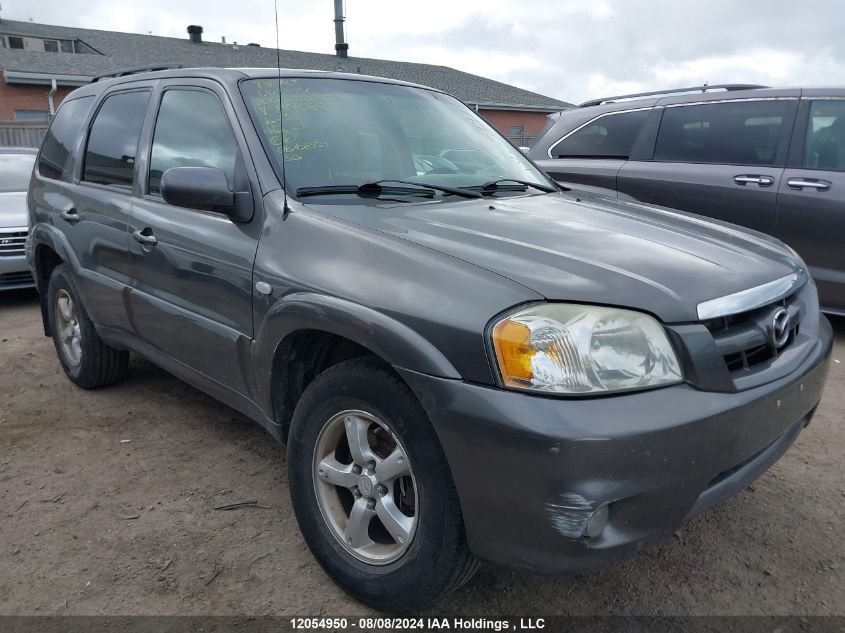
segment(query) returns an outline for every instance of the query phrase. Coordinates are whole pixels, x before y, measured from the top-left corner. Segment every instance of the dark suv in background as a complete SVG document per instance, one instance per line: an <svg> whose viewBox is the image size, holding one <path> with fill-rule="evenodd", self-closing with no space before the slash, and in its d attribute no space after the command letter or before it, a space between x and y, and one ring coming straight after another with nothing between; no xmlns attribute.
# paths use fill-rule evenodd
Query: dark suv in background
<svg viewBox="0 0 845 633"><path fill-rule="evenodd" d="M627 197L641 201L705 215L774 235L796 249L807 263L818 286L822 310L845 315L845 89L778 89L747 85L728 85L673 90L594 99L559 115L553 125L533 147L528 155L557 181L572 187Z"/></svg>
<svg viewBox="0 0 845 633"><path fill-rule="evenodd" d="M811 419L822 394L832 346L831 326L819 312L816 288L800 258L774 238L722 226L680 212L565 193L477 114L443 92L385 79L333 73L267 69L183 69L125 75L77 89L65 99L44 141L30 187L28 256L42 300L44 324L68 378L85 389L114 384L127 373L129 352L140 354L256 421L288 446L288 478L293 506L305 541L324 568L351 594L379 609L416 609L467 582L479 559L545 572L576 570L618 558L674 531L680 522L739 491L783 454Z"/></svg>

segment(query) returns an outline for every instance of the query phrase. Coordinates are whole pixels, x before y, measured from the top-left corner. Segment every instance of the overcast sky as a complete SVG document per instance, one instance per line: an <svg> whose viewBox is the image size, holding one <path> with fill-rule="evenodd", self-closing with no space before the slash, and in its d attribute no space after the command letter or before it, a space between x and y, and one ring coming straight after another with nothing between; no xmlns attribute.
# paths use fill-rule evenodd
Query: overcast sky
<svg viewBox="0 0 845 633"><path fill-rule="evenodd" d="M748 82L775 85L845 85L845 2L841 0L814 0L811 4L785 0L449 0L346 0L347 28L350 55L447 65L576 103L597 96L685 85ZM202 24L206 40L275 45L273 0L133 0L2 0L2 17L63 25L184 37L187 24ZM278 0L281 48L334 53L333 0Z"/></svg>

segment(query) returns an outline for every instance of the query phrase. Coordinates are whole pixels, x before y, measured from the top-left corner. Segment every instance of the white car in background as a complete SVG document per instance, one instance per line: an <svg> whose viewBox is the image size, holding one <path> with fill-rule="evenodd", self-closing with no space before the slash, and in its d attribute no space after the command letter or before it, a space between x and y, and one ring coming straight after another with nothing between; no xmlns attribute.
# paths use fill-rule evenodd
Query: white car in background
<svg viewBox="0 0 845 633"><path fill-rule="evenodd" d="M0 148L0 291L34 287L34 282L25 258L25 245L28 232L28 222L26 202L27 191L36 156L37 150L29 148Z"/></svg>

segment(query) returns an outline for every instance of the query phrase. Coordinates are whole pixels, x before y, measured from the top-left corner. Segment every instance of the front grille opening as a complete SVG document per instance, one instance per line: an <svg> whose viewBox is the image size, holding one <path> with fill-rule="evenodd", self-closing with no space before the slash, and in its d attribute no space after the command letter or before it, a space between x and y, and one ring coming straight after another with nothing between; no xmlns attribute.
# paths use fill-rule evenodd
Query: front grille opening
<svg viewBox="0 0 845 633"><path fill-rule="evenodd" d="M28 272L23 271L19 272L0 274L0 287L7 285L15 285L33 282L33 276Z"/></svg>
<svg viewBox="0 0 845 633"><path fill-rule="evenodd" d="M750 312L703 321L703 325L712 333L717 347L722 353L724 362L731 373L751 370L758 366L773 360L784 350L794 343L800 330L800 321L803 316L803 304L797 301L797 293L789 297ZM789 333L785 342L776 349L771 341L769 324L774 311L780 307L786 308L790 313Z"/></svg>
<svg viewBox="0 0 845 633"><path fill-rule="evenodd" d="M0 257L22 256L25 252L25 246L27 235L27 231L19 231L8 233L0 233Z"/></svg>

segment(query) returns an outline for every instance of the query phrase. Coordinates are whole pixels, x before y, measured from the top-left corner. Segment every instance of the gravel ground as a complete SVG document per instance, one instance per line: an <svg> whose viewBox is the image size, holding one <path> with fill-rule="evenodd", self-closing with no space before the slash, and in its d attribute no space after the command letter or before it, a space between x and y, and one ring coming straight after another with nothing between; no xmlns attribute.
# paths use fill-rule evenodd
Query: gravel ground
<svg viewBox="0 0 845 633"><path fill-rule="evenodd" d="M89 393L73 386L61 372L51 340L42 336L36 294L25 292L0 296L0 603L0 614L200 614L357 615L370 612L340 591L312 559L298 531L287 492L284 451L255 424L143 360L133 359L129 379L115 387ZM565 577L538 577L486 566L461 590L436 607L438 613L488 616L522 614L845 614L845 542L840 531L845 523L845 396L845 364L833 363L826 394L815 419L784 458L750 488L723 505L683 525L673 539L619 565L597 573ZM837 320L835 358L845 360L845 320ZM253 500L261 506L222 511L214 507Z"/></svg>

